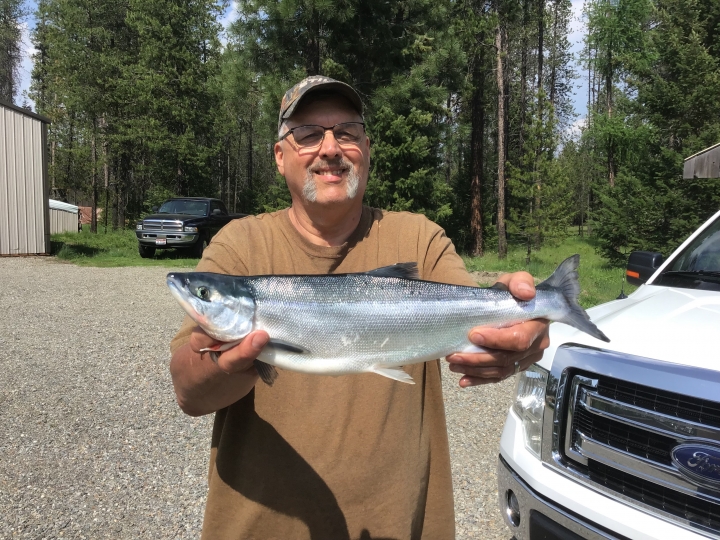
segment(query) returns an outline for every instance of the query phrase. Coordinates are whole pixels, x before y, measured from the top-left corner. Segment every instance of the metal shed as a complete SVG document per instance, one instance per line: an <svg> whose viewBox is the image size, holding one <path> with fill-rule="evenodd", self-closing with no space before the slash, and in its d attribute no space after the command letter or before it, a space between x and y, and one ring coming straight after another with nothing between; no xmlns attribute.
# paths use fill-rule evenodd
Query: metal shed
<svg viewBox="0 0 720 540"><path fill-rule="evenodd" d="M45 254L50 252L50 239L47 162L47 126L49 119L4 101L0 101L0 256L34 254Z"/></svg>
<svg viewBox="0 0 720 540"><path fill-rule="evenodd" d="M720 142L689 157L684 160L683 179L704 178L720 178Z"/></svg>
<svg viewBox="0 0 720 540"><path fill-rule="evenodd" d="M79 228L79 207L68 203L50 199L49 206L50 234L66 232L78 232Z"/></svg>

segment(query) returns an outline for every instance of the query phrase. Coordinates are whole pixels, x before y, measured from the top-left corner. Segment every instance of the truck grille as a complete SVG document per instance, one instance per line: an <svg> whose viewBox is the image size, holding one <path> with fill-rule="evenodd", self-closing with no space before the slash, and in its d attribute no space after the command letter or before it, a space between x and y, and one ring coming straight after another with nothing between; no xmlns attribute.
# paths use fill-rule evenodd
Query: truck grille
<svg viewBox="0 0 720 540"><path fill-rule="evenodd" d="M685 443L709 445L720 449L720 403L707 397L720 398L720 375L717 371L699 369L624 356L618 354L584 350L578 347L568 347L569 353L558 351L548 386L548 403L555 412L545 421L543 460L593 489L678 525L714 538L720 538L720 489L710 481L694 478L675 464L671 455L677 446ZM609 377L600 373L626 374L628 379ZM545 433L552 433L549 443ZM650 381L658 386L642 384Z"/></svg>
<svg viewBox="0 0 720 540"><path fill-rule="evenodd" d="M143 220L143 230L150 231L161 231L178 232L182 231L183 225L181 221L175 220Z"/></svg>
<svg viewBox="0 0 720 540"><path fill-rule="evenodd" d="M698 524L716 531L720 530L720 504L708 502L676 491L636 477L632 475L594 461L589 462L589 475L591 480L609 490L620 493L654 508L660 509L670 514L694 524Z"/></svg>

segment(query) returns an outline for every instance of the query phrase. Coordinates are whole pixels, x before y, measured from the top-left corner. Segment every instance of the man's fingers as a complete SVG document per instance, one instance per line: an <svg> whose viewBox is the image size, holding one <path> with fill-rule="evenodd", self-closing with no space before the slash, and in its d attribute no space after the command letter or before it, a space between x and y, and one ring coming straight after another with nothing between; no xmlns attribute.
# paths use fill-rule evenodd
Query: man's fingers
<svg viewBox="0 0 720 540"><path fill-rule="evenodd" d="M527 272L522 271L513 273L503 274L498 277L498 282L505 284L513 295L517 298L523 300L530 300L535 297L535 286L533 277Z"/></svg>
<svg viewBox="0 0 720 540"><path fill-rule="evenodd" d="M262 331L256 331L250 333L237 345L221 353L217 357L216 362L219 368L227 373L231 373L248 370L253 366L253 363L269 340L268 332Z"/></svg>
<svg viewBox="0 0 720 540"><path fill-rule="evenodd" d="M256 331L249 334L237 344L226 349L223 343L207 335L200 327L196 327L191 334L190 345L193 350L200 354L202 358L206 358L216 363L219 368L227 373L233 373L250 369L253 363L269 340L269 335L264 331ZM215 349L210 351L207 349Z"/></svg>
<svg viewBox="0 0 720 540"><path fill-rule="evenodd" d="M525 351L535 345L545 348L549 345L549 339L545 339L548 331L548 321L541 319L528 321L506 328L477 327L470 330L469 338L472 343L480 347L502 351L512 351L516 352ZM537 339L544 334L543 339Z"/></svg>
<svg viewBox="0 0 720 540"><path fill-rule="evenodd" d="M542 358L543 353L540 351L533 354L529 354L523 358L497 365L476 365L466 363L462 364L452 363L449 367L450 371L471 377L480 378L486 380L502 380L511 376L515 373L515 362L518 362L518 372L523 371Z"/></svg>

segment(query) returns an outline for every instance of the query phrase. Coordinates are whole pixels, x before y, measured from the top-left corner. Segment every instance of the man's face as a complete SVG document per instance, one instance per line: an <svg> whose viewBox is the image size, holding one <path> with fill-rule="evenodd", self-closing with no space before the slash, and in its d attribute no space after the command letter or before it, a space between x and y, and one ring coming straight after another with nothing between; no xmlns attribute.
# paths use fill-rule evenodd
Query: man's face
<svg viewBox="0 0 720 540"><path fill-rule="evenodd" d="M302 148L297 145L292 134L276 144L274 148L276 161L280 174L284 176L294 200L301 200L306 203L329 204L344 202L351 200L362 200L367 182L369 166L370 147L368 138L364 135L357 144L340 144L336 141L332 131L328 129L320 146L315 148ZM306 125L315 125L330 127L342 122L361 122L362 118L343 98L330 96L322 100L314 101L300 107L286 123L288 128Z"/></svg>

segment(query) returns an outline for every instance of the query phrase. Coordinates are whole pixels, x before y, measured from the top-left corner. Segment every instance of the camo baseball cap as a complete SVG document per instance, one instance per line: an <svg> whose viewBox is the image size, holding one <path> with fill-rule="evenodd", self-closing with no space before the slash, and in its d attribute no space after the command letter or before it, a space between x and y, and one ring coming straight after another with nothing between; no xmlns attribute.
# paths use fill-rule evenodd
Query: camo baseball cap
<svg viewBox="0 0 720 540"><path fill-rule="evenodd" d="M348 84L323 76L317 75L305 78L287 91L284 95L281 104L278 125L278 131L280 131L283 122L289 118L296 109L301 100L309 94L320 90L330 92L335 92L347 98L362 117L363 111L363 104L357 92Z"/></svg>

